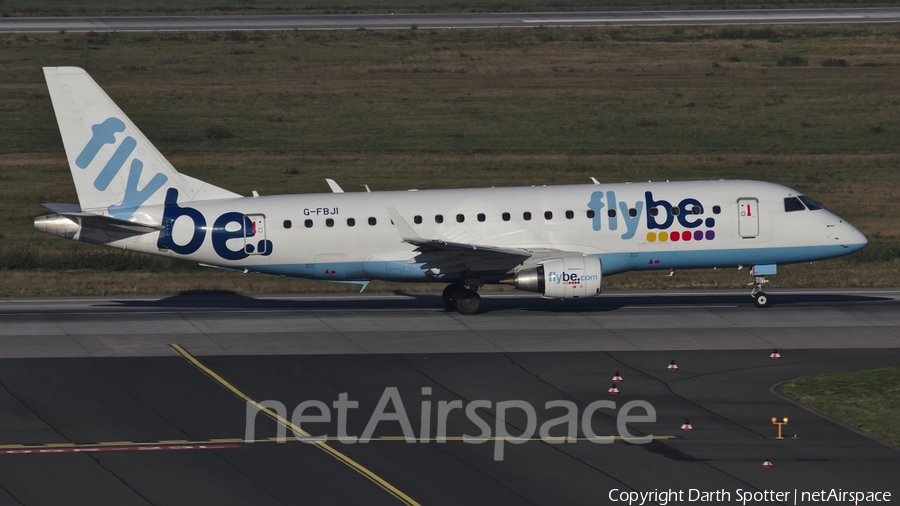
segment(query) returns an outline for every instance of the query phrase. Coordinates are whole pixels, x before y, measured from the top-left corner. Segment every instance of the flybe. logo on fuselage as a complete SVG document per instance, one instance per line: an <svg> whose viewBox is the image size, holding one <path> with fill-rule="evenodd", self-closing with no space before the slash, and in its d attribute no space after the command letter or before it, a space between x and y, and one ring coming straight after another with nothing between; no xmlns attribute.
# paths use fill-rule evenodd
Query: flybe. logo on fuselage
<svg viewBox="0 0 900 506"><path fill-rule="evenodd" d="M631 207L628 202L618 200L614 191L594 191L587 206L593 211L592 228L596 231L603 231L604 221L611 232L618 230L620 216L626 229L620 238L628 240L635 236L643 214L646 208L646 226L648 230L646 240L650 242L714 240L715 219L711 217L704 217L705 209L701 202L694 198L686 198L674 205L668 201L654 198L652 192L646 190L643 201L637 201ZM615 212L601 212L604 208L608 209ZM673 228L686 230L669 230Z"/></svg>
<svg viewBox="0 0 900 506"><path fill-rule="evenodd" d="M162 224L164 228L160 233L157 246L162 249L167 249L182 255L192 254L200 248L204 241L208 230L206 218L199 210L186 206L181 206L177 203L178 191L171 187L166 194ZM217 255L226 260L241 260L253 254L267 256L272 253L273 244L263 236L260 240L247 241L251 238L255 238L260 231L255 221L251 217L239 212L226 212L218 217L213 224L210 234L213 247ZM183 244L176 242L173 233L175 222L180 219L190 219L192 226L191 238ZM239 249L231 249L227 243L233 239L244 239L243 247Z"/></svg>

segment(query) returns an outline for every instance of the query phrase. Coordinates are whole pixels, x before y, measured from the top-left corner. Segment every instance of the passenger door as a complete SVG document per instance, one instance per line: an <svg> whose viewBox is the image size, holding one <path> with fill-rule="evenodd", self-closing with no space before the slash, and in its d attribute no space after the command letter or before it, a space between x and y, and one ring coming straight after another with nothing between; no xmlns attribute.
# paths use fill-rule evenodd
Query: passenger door
<svg viewBox="0 0 900 506"><path fill-rule="evenodd" d="M759 201L755 198L741 198L737 200L739 215L739 234L741 238L756 238L759 234Z"/></svg>

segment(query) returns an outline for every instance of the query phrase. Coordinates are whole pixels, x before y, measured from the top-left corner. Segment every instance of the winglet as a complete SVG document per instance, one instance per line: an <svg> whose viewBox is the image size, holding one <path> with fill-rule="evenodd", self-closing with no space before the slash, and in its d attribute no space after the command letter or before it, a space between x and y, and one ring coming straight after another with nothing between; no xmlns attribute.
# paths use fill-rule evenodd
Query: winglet
<svg viewBox="0 0 900 506"><path fill-rule="evenodd" d="M344 193L344 192L337 182L334 180L326 177L326 181L328 184L333 193Z"/></svg>
<svg viewBox="0 0 900 506"><path fill-rule="evenodd" d="M384 206L390 216L393 223L400 234L403 241L409 243L416 245L427 243L428 241L418 236L412 228L390 204L384 204Z"/></svg>
<svg viewBox="0 0 900 506"><path fill-rule="evenodd" d="M590 177L594 185L598 185L601 183L594 177Z"/></svg>

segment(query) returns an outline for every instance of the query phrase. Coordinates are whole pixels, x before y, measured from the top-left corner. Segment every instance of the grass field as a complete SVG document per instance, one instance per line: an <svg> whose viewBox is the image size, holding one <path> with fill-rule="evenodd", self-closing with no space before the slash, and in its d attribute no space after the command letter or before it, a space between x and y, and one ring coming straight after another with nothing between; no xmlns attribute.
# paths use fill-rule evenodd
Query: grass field
<svg viewBox="0 0 900 506"><path fill-rule="evenodd" d="M360 13L451 12L550 11L575 11L657 9L721 9L788 8L862 7L893 6L893 2L885 0L631 0L456 0L451 2L440 0L184 0L177 2L162 0L148 0L140 2L124 2L112 0L0 0L0 15L9 16L188 15L243 14L327 13L342 14Z"/></svg>
<svg viewBox="0 0 900 506"><path fill-rule="evenodd" d="M900 445L900 364L877 368L829 373L795 379L782 384L781 389L783 393L830 415L897 445Z"/></svg>
<svg viewBox="0 0 900 506"><path fill-rule="evenodd" d="M0 35L0 195L0 295L147 293L170 293L185 289L240 289L249 293L318 290L318 284L214 272L191 265L110 251L41 234L32 228L32 217L46 213L40 202L77 202L41 70L46 65L84 66L180 171L245 195L328 191L323 178L332 176L350 191L368 183L374 190L583 183L592 175L602 181L719 178L751 178L780 182L807 193L859 227L870 239L870 247L845 259L782 268L770 287L900 286L900 151L900 95L900 27L892 25L755 28L607 28L449 31L212 33L192 34L58 34L43 36ZM748 271L681 271L670 279L657 272L610 277L607 288L694 287L744 287ZM116 283L103 282L115 273Z"/></svg>

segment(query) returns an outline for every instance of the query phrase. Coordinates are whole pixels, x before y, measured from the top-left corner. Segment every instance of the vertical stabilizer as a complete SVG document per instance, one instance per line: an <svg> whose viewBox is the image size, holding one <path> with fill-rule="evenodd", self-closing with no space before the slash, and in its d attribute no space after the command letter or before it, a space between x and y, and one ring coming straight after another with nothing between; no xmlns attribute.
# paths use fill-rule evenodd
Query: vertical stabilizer
<svg viewBox="0 0 900 506"><path fill-rule="evenodd" d="M178 190L178 202L241 197L239 195L178 173L174 168L83 69L75 67L44 67L44 73L81 207L84 211L108 215L123 220L131 220L142 205L163 205L169 188Z"/></svg>

